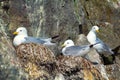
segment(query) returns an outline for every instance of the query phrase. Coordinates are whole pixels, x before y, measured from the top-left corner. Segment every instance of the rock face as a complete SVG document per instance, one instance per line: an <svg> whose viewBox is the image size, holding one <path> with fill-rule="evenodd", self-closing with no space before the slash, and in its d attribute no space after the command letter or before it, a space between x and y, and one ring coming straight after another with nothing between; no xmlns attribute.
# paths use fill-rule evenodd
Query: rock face
<svg viewBox="0 0 120 80"><path fill-rule="evenodd" d="M0 20L0 79L3 80L9 79L12 80L14 79L19 80L26 79L26 78L28 75L24 72L19 64L19 61L16 57L16 53L15 55L16 52L13 46L12 45L12 41L8 35L7 33L8 33L6 29L7 25L3 20Z"/></svg>
<svg viewBox="0 0 120 80"><path fill-rule="evenodd" d="M29 35L36 37L51 37L57 35L59 35L59 37L56 41L59 50L60 48L61 43L62 43L69 37L74 40L76 44L88 44L85 38L83 42L84 43L79 43L83 40L78 41L79 39L78 40L79 35L84 34L86 36L89 31L93 25L97 25L100 26L100 32L97 36L104 41L106 43L113 49L115 49L116 53L120 53L120 23L120 1L118 0L111 0L113 1L107 0L56 0L1 0L0 3L0 80L10 79L11 80L15 79L20 80L26 79L25 80L29 79L29 72L24 71L22 66L20 66L19 59L16 55L16 51L12 44L13 37L12 32L19 27L22 26L26 27L28 30ZM102 75L107 80L120 80L119 74L120 74L119 68L120 62L120 58L119 54L116 58L116 64L112 65L98 65L98 69L102 71L100 72ZM32 70L37 71L38 67L34 64L30 62L25 66L33 66L31 69L31 67L27 69L27 71L31 71ZM65 75L61 74L65 72L56 73L58 76L49 78L53 80L53 78L57 79L57 77L61 77L66 80L66 78L68 79ZM50 74L46 72L47 75L50 76ZM69 63L69 60L71 57L67 59ZM94 54L90 54L91 57ZM38 78L40 76L36 74ZM64 64L64 57L63 59L62 58ZM73 62L74 64L78 62ZM82 72L78 72L79 74ZM84 76L84 80L86 80L85 78ZM86 74L83 75L87 76ZM73 76L70 77L73 78ZM54 53L57 54L59 53ZM58 64L61 65L63 64ZM91 75L94 76L96 75Z"/></svg>

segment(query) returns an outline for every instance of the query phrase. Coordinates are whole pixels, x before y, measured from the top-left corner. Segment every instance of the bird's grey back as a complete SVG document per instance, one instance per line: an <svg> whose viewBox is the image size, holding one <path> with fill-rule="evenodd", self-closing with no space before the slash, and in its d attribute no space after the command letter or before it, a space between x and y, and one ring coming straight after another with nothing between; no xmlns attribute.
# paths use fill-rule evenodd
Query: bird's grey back
<svg viewBox="0 0 120 80"><path fill-rule="evenodd" d="M67 47L65 51L64 55L69 55L78 56L78 55L82 56L83 54L81 53L83 53L87 50L85 49L89 49L89 46L87 45L83 46L75 46Z"/></svg>
<svg viewBox="0 0 120 80"><path fill-rule="evenodd" d="M37 43L44 44L46 41L39 39L41 38L36 38L32 37L28 36L30 37L25 37L26 40L25 43Z"/></svg>

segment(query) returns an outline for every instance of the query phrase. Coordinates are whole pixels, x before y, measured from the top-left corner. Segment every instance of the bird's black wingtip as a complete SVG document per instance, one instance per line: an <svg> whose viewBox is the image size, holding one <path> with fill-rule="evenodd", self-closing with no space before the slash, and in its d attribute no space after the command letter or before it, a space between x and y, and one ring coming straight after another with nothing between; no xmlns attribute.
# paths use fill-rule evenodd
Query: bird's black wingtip
<svg viewBox="0 0 120 80"><path fill-rule="evenodd" d="M92 48L93 46L93 44L88 47Z"/></svg>
<svg viewBox="0 0 120 80"><path fill-rule="evenodd" d="M58 35L54 36L53 35L52 39L58 38L60 36Z"/></svg>

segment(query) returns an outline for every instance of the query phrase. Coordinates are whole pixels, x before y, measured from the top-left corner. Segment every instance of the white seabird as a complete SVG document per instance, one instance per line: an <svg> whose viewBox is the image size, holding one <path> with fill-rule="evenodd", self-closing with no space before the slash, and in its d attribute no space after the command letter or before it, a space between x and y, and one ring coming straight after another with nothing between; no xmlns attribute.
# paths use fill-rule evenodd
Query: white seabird
<svg viewBox="0 0 120 80"><path fill-rule="evenodd" d="M63 46L62 52L64 56L65 55L68 56L66 55L76 56L80 56L85 57L86 55L94 45L98 44L96 43L92 45L85 45L79 46L75 46L73 41L69 39L70 40L66 40L62 46Z"/></svg>
<svg viewBox="0 0 120 80"><path fill-rule="evenodd" d="M27 30L25 27L20 27L18 28L17 29L13 34L16 35L13 40L13 45L16 46L17 46L23 43L37 43L45 45L54 45L56 44L51 42L53 38L44 38L46 39L42 38L37 38L29 36L28 37Z"/></svg>
<svg viewBox="0 0 120 80"><path fill-rule="evenodd" d="M97 37L96 32L99 32L99 27L97 26L93 26L91 30L90 31L87 36L87 39L91 45L92 44L99 43L97 44L94 46L93 46L99 54L104 54L102 55L108 56L114 54L114 53L108 45L107 45L101 40Z"/></svg>

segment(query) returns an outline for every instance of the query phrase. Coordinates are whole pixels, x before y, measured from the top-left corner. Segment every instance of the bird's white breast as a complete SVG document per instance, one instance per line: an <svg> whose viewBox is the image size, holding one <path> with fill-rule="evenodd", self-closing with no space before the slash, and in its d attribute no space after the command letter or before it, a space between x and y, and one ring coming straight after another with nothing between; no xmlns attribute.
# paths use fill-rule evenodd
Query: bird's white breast
<svg viewBox="0 0 120 80"><path fill-rule="evenodd" d="M25 42L25 36L21 35L17 36L16 36L13 41L13 43L16 47L17 46Z"/></svg>
<svg viewBox="0 0 120 80"><path fill-rule="evenodd" d="M65 46L62 50L62 53L65 54L66 47Z"/></svg>
<svg viewBox="0 0 120 80"><path fill-rule="evenodd" d="M96 42L96 34L93 32L91 30L87 36L87 40L91 43L89 44L95 44Z"/></svg>

